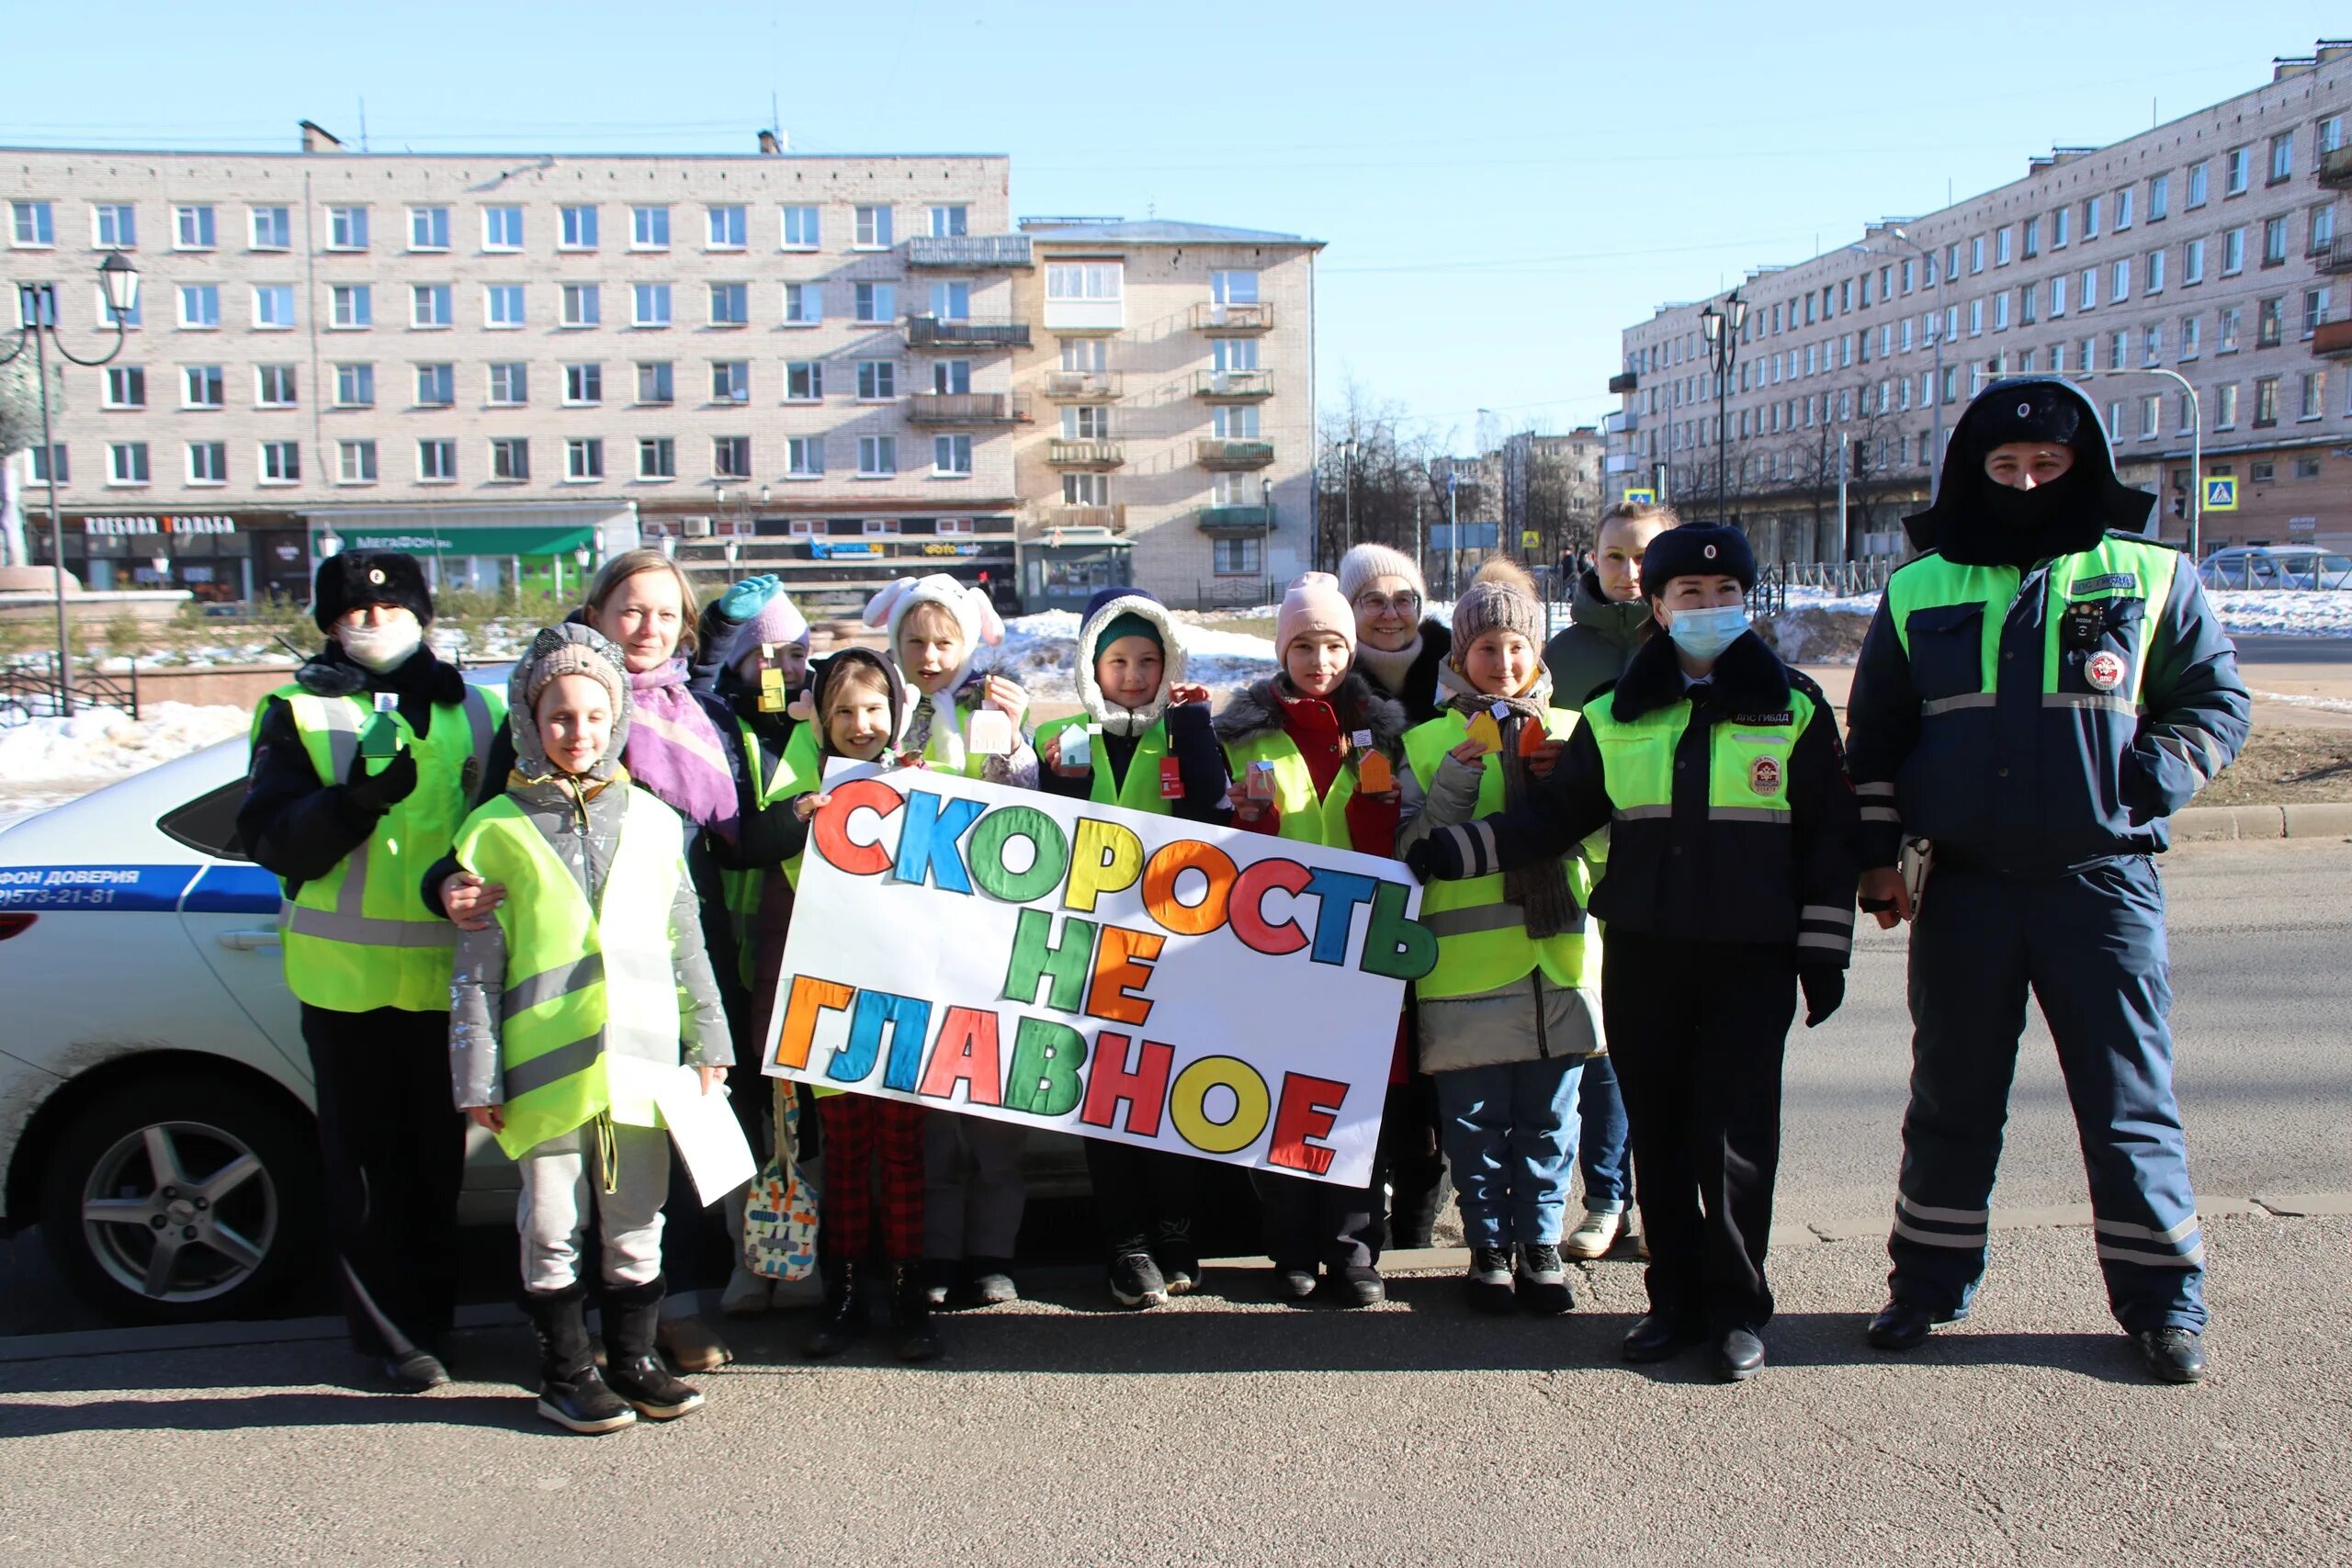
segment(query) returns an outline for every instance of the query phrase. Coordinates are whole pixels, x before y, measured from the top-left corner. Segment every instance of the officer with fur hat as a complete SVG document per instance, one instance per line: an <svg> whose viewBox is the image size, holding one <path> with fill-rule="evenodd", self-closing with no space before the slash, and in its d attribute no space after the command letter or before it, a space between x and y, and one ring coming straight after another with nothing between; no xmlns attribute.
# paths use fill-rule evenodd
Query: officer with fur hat
<svg viewBox="0 0 2352 1568"><path fill-rule="evenodd" d="M397 1387L420 1390L448 1381L431 1343L450 1326L455 1292L455 1211L464 1156L464 1122L448 1101L446 1047L454 927L425 908L419 891L425 867L447 852L469 809L504 781L483 777L505 714L501 694L469 686L424 642L434 609L417 560L401 553L368 551L328 557L317 568L312 615L327 639L320 652L264 702L254 725L247 793L237 818L240 838L252 860L280 878L287 902L281 920L287 984L297 998L315 1082L324 1191L345 1311L356 1347L380 1360Z"/></svg>
<svg viewBox="0 0 2352 1568"><path fill-rule="evenodd" d="M1892 1237L1891 1300L1869 1325L1871 1345L1900 1352L1966 1313L1986 1263L1990 1201L2029 986L2041 1003L2067 1082L2087 1168L2097 1247L2112 1311L2154 1378L2192 1382L2204 1376L2203 1255L2174 1090L2163 894L2153 858L2167 847L2166 819L2235 756L2248 734L2248 695L2191 563L2143 534L2154 499L2118 481L2095 409L2067 382L2039 378L1994 382L1956 425L1934 505L1905 524L1927 552L1892 575L1862 649L1849 704L1851 770L1862 810L1860 897L1883 928L1916 917L1908 960L1914 1066ZM1917 903L1895 867L1906 837L1932 844L1932 874Z"/></svg>
<svg viewBox="0 0 2352 1568"><path fill-rule="evenodd" d="M1745 535L1726 526L1685 525L1651 542L1644 561L1644 591L1666 636L1647 640L1608 694L1589 701L1550 776L1501 814L1440 829L1408 849L1407 863L1426 879L1478 878L1557 860L1602 826L1610 828L1610 851L1589 907L1607 929L1601 972L1603 1021L1629 1114L1649 1265L1650 1310L1622 1344L1626 1360L1657 1361L1702 1339L1713 1345L1718 1376L1745 1381L1765 1364L1759 1332L1773 1311L1764 1269L1778 1156L1782 1057L1800 988L1813 1026L1839 1005L1852 942L1855 803L1843 773L1833 709L1810 680L1786 665L1748 628L1745 599L1757 572Z"/></svg>

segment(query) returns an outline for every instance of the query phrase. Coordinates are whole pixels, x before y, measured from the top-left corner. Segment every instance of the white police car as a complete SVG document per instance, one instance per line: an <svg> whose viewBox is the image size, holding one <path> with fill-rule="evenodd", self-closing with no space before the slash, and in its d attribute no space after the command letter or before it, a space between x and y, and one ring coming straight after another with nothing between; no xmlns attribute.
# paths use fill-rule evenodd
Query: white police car
<svg viewBox="0 0 2352 1568"><path fill-rule="evenodd" d="M235 739L0 828L0 1235L37 1224L60 1269L90 1305L124 1322L233 1317L255 1312L315 1258L323 1229L311 1074L295 1001L282 979L277 880L245 859L235 837L248 746ZM513 1168L479 1137L469 1171L469 1209L512 1207Z"/></svg>

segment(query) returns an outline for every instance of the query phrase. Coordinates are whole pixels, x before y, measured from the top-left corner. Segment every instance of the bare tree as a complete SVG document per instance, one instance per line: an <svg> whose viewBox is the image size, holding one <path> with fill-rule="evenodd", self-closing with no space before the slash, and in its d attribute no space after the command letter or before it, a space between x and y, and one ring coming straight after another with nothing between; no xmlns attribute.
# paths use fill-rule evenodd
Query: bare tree
<svg viewBox="0 0 2352 1568"><path fill-rule="evenodd" d="M30 564L24 532L21 497L16 476L21 466L14 460L17 454L31 450L40 440L40 383L32 356L22 354L0 368L0 566L25 566ZM52 376L51 390L53 412L62 402L62 376Z"/></svg>

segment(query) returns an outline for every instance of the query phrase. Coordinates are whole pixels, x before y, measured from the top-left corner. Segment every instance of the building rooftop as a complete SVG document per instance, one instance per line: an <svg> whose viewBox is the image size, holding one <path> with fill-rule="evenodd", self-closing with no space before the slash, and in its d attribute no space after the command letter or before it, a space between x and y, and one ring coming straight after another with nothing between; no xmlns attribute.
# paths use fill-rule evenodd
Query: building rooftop
<svg viewBox="0 0 2352 1568"><path fill-rule="evenodd" d="M1107 243L1154 244L1221 243L1288 244L1321 247L1325 243L1293 234L1224 226L1160 220L1132 221L1121 220L1084 220L1022 219L1017 227L1035 240L1047 242Z"/></svg>

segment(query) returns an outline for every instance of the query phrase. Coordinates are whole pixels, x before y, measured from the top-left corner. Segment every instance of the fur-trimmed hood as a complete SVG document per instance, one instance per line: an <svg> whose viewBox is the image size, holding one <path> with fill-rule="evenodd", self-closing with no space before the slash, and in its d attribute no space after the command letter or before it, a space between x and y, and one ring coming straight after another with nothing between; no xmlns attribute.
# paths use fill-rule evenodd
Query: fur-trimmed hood
<svg viewBox="0 0 2352 1568"><path fill-rule="evenodd" d="M1371 730L1375 749L1396 755L1408 725L1403 705L1379 693L1361 672L1351 670L1333 694L1331 704L1342 731ZM1283 696L1276 685L1283 676L1256 682L1232 696L1213 722L1219 742L1236 745L1260 734L1283 729Z"/></svg>
<svg viewBox="0 0 2352 1568"><path fill-rule="evenodd" d="M1135 736L1144 733L1166 713L1170 689L1184 679L1185 653L1165 605L1149 593L1129 587L1097 593L1088 605L1078 634L1074 676L1078 695L1087 715L1111 735ZM1163 656L1163 680L1150 703L1133 710L1109 704L1101 688L1095 669L1103 632L1113 621L1130 614L1150 624L1159 635Z"/></svg>
<svg viewBox="0 0 2352 1568"><path fill-rule="evenodd" d="M1709 676L1719 709L1738 714L1770 712L1787 708L1792 689L1788 670L1779 657L1751 629L1733 641L1718 659ZM1672 639L1662 636L1652 638L1637 651L1609 695L1616 721L1626 724L1684 699L1685 684Z"/></svg>
<svg viewBox="0 0 2352 1568"><path fill-rule="evenodd" d="M823 719L825 704L834 683L849 670L861 665L878 670L886 683L891 720L890 751L901 749L912 711L910 690L895 661L878 651L852 643L812 663L808 684L796 702L796 716L801 722L815 725L820 756L833 756L829 730Z"/></svg>
<svg viewBox="0 0 2352 1568"><path fill-rule="evenodd" d="M987 592L976 585L967 585L944 573L933 573L921 578L899 577L872 598L862 615L865 625L886 630L888 656L895 661L899 657L900 624L917 604L938 603L956 618L965 637L965 657L945 689L959 691L970 678L980 649L1002 644L1006 629Z"/></svg>
<svg viewBox="0 0 2352 1568"><path fill-rule="evenodd" d="M2075 467L2057 484L2067 488L2071 515L2053 520L2055 534L2041 553L2056 554L2092 547L2110 528L2137 536L2145 532L2156 497L2120 481L2099 412L2079 388L2060 377L2038 376L2003 378L1987 385L1968 405L1952 429L1933 504L1903 519L1906 534L1917 550L1937 549L1949 558L1967 564L1986 564L2001 559L2009 545L1984 499L1995 484L1983 469L1986 458L2000 438L1996 426L2009 409L2048 408L2053 401L2073 404L2075 436L2066 444L2075 454Z"/></svg>

